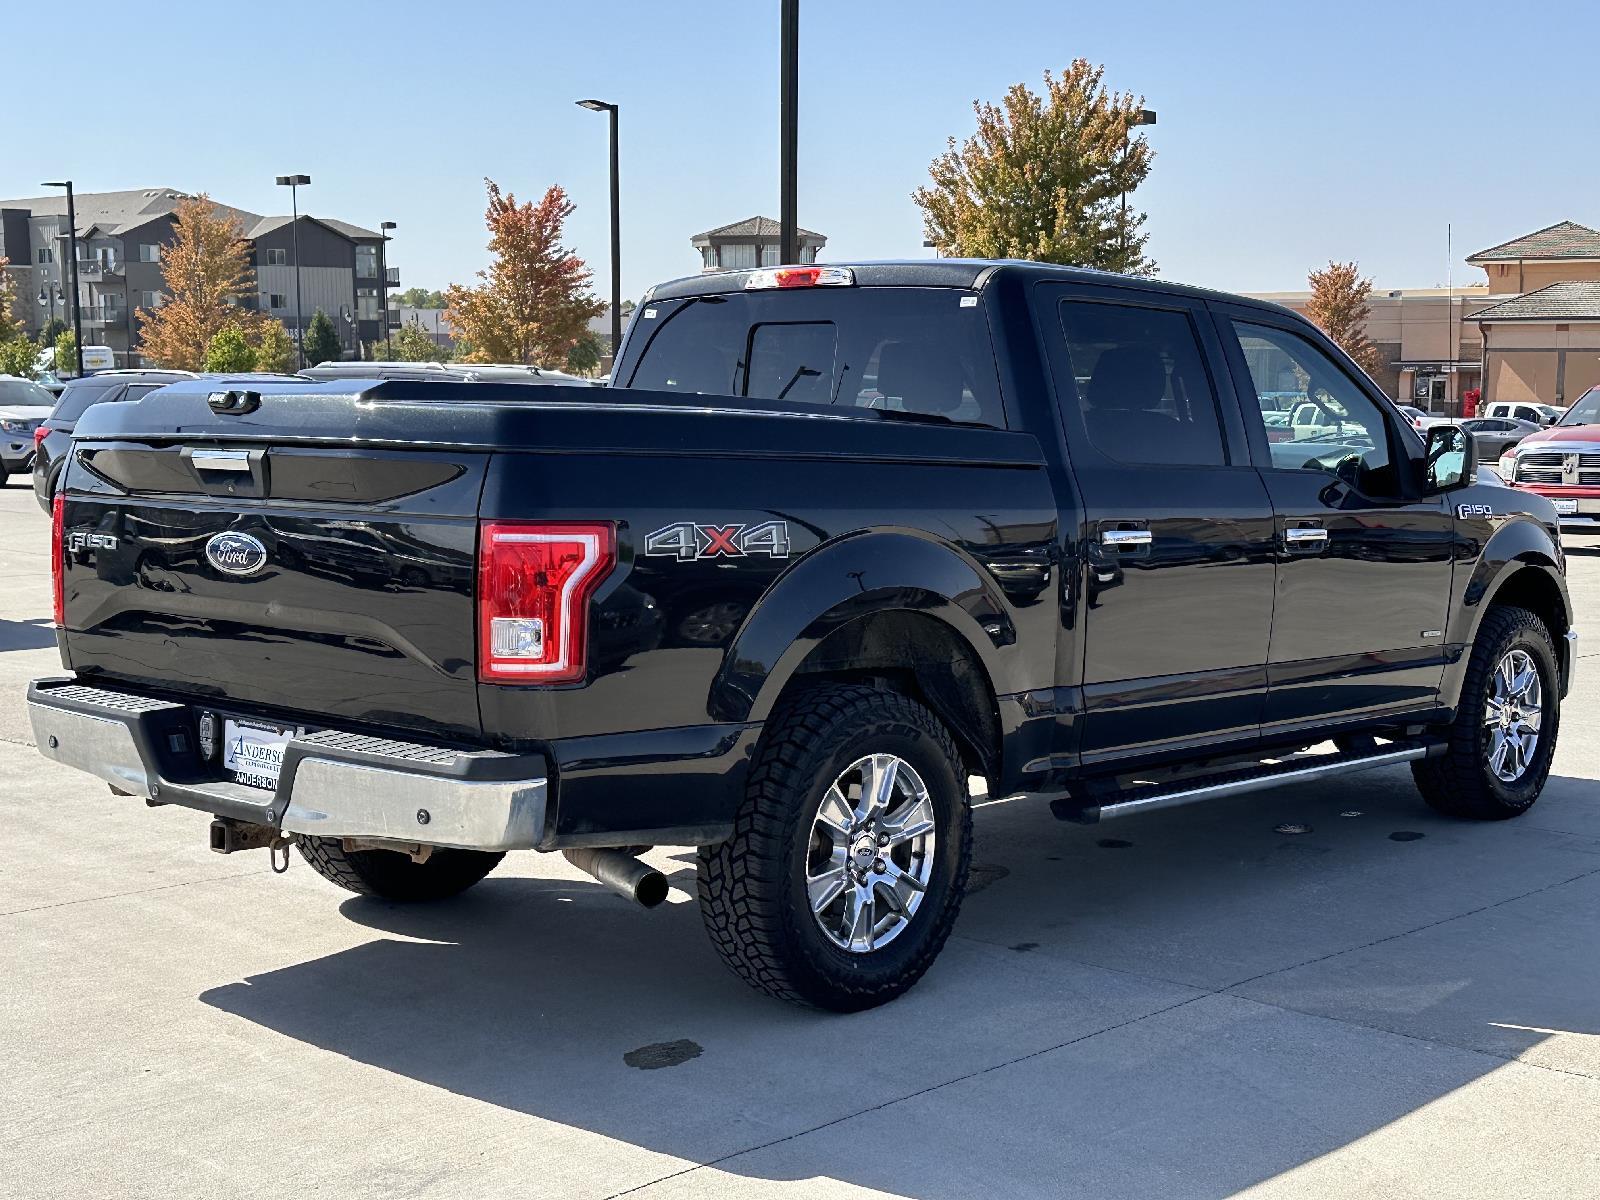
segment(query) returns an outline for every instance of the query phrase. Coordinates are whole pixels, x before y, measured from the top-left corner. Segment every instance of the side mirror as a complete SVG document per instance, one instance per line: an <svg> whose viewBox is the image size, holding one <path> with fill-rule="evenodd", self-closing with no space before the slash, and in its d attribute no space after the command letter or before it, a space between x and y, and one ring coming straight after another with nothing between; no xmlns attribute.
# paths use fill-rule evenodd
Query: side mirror
<svg viewBox="0 0 1600 1200"><path fill-rule="evenodd" d="M1424 490L1427 495L1440 493L1477 481L1477 458L1475 441L1471 434L1456 424L1437 424L1429 427L1426 433L1424 468Z"/></svg>

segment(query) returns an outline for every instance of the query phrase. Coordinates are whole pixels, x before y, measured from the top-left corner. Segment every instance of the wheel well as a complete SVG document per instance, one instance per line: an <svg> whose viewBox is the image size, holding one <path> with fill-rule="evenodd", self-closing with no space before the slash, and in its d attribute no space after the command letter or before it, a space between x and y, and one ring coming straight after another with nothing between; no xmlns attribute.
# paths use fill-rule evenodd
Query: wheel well
<svg viewBox="0 0 1600 1200"><path fill-rule="evenodd" d="M825 679L888 685L928 706L947 725L961 750L969 772L985 777L992 788L998 784L1001 762L1001 730L996 697L980 657L950 626L935 618L914 612L890 611L862 617L833 631L808 653L786 685L778 703L795 690Z"/></svg>
<svg viewBox="0 0 1600 1200"><path fill-rule="evenodd" d="M1532 566L1524 566L1507 578L1494 593L1490 603L1497 605L1512 605L1526 608L1538 615L1550 632L1559 652L1570 624L1559 588L1542 569Z"/></svg>

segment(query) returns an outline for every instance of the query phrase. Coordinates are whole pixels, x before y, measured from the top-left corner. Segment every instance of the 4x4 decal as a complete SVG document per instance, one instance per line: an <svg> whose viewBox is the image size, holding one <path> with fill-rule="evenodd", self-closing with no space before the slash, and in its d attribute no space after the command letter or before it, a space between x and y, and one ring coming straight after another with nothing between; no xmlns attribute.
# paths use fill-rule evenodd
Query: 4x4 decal
<svg viewBox="0 0 1600 1200"><path fill-rule="evenodd" d="M786 521L769 521L751 525L736 523L720 525L679 522L658 529L645 536L644 551L647 556L670 556L682 561L716 558L731 558L762 553L773 558L787 558L790 553L789 533Z"/></svg>

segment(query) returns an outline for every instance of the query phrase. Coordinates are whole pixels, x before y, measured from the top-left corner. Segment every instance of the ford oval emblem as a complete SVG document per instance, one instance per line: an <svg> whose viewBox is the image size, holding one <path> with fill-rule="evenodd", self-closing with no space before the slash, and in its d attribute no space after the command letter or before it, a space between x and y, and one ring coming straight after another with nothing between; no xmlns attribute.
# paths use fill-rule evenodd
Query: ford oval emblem
<svg viewBox="0 0 1600 1200"><path fill-rule="evenodd" d="M206 557L215 568L225 573L237 576L247 576L257 573L266 565L268 556L264 544L251 535L235 531L228 531L211 536L205 547Z"/></svg>

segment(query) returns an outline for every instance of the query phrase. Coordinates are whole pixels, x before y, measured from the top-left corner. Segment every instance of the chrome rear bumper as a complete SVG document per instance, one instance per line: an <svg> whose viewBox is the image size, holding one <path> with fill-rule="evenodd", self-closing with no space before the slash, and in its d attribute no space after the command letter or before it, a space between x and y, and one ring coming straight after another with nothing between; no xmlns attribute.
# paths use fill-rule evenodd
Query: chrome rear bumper
<svg viewBox="0 0 1600 1200"><path fill-rule="evenodd" d="M121 791L291 833L494 851L537 848L545 841L549 793L546 764L541 756L462 750L326 730L303 734L289 741L275 791L236 784L200 754L197 730L200 707L83 685L69 679L44 679L29 685L28 706L38 750L47 757L97 776Z"/></svg>

